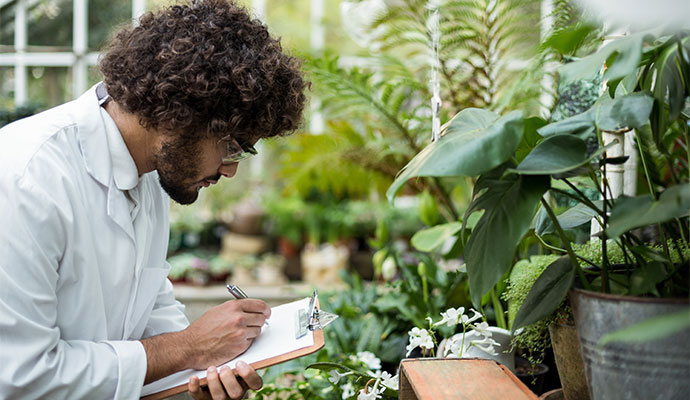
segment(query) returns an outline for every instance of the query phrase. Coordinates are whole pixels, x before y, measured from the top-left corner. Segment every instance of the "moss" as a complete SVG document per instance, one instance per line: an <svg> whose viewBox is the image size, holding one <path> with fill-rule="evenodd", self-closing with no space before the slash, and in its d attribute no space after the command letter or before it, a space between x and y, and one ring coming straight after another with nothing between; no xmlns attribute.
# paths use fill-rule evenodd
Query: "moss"
<svg viewBox="0 0 690 400"><path fill-rule="evenodd" d="M508 279L508 285L502 296L508 303L509 326L512 326L514 318L537 279L549 265L560 257L557 255L536 255L527 260L521 260L516 263ZM550 340L548 328L553 319L547 318L524 328L520 333L512 338L511 345L520 349L532 365L542 362L545 350L550 346Z"/></svg>
<svg viewBox="0 0 690 400"><path fill-rule="evenodd" d="M554 255L536 255L527 260L521 260L516 263L508 279L508 285L503 294L503 299L508 302L508 306L509 326L512 326L514 318L529 292L537 279L547 267L560 256Z"/></svg>
<svg viewBox="0 0 690 400"><path fill-rule="evenodd" d="M599 239L581 244L573 244L572 247L575 253L589 260L595 264L600 265L603 263L602 257L601 242ZM690 249L687 244L680 241L674 241L670 238L667 242L672 263L677 264L683 262L687 262L690 258ZM607 255L610 264L623 264L627 263L623 250L617 243L609 240L607 247ZM648 248L661 255L665 254L662 244L653 244L647 243ZM580 260L580 265L584 267L588 265L585 261ZM651 261L651 257L647 256L648 261Z"/></svg>

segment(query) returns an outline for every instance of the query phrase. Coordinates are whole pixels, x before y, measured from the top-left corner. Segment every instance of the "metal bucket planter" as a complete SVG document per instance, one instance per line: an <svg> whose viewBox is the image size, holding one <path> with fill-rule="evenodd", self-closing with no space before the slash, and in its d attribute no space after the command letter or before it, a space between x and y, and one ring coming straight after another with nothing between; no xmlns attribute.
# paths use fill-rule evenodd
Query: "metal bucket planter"
<svg viewBox="0 0 690 400"><path fill-rule="evenodd" d="M598 343L602 336L650 318L686 309L690 303L687 299L661 299L611 295L574 289L570 295L580 342L590 396L593 400L640 399L678 399L687 400L690 396L690 329L656 340L634 343L616 342L599 348Z"/></svg>

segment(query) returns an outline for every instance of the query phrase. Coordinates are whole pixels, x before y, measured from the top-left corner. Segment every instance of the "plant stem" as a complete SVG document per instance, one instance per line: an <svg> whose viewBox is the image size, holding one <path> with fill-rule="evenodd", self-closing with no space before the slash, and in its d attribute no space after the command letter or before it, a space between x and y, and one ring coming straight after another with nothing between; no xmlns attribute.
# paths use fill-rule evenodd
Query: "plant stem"
<svg viewBox="0 0 690 400"><path fill-rule="evenodd" d="M583 271L577 260L577 256L572 249L569 240L566 235L559 223L557 217L554 212L542 196L541 202L547 213L551 219L555 226L557 231L572 262L578 273L581 283L585 289L589 290L591 287L585 276Z"/></svg>
<svg viewBox="0 0 690 400"><path fill-rule="evenodd" d="M638 134L638 130L635 130L635 134L636 142L638 146L638 150L640 154L640 159L642 163L643 170L645 174L646 182L651 195L653 196L654 200L658 200L654 189L652 183L647 165L641 145L641 139Z"/></svg>
<svg viewBox="0 0 690 400"><path fill-rule="evenodd" d="M545 242L541 236L535 233L535 237L539 240L542 246L553 251L564 253L567 253L567 250L549 244Z"/></svg>
<svg viewBox="0 0 690 400"><path fill-rule="evenodd" d="M458 221L460 217L457 211L454 206L449 194L441 183L439 177L432 177L431 181L432 181L433 185L438 192L444 205L448 211L454 219L454 221Z"/></svg>
<svg viewBox="0 0 690 400"><path fill-rule="evenodd" d="M505 319L504 310L499 298L498 297L495 288L492 288L490 292L493 305L496 317L496 322L499 328L507 329L507 324Z"/></svg>
<svg viewBox="0 0 690 400"><path fill-rule="evenodd" d="M535 237L539 240L543 247L547 248L551 250L567 254L567 250L554 246L551 245L545 242L541 236L535 234ZM575 254L577 258L594 267L599 267L595 263L588 259L576 253Z"/></svg>
<svg viewBox="0 0 690 400"><path fill-rule="evenodd" d="M610 190L606 173L607 162L607 154L604 152L603 157L604 161L602 175L601 183L603 199L603 216L602 214L603 223L601 226L602 231L600 236L602 252L602 268L601 272L602 288L603 293L609 293L609 278L608 273L609 263L607 251L607 237L605 231L608 223L607 198L607 189Z"/></svg>
<svg viewBox="0 0 690 400"><path fill-rule="evenodd" d="M554 191L571 198L586 205L591 209L597 212L597 214L602 215L602 211L588 198L582 192L577 189L569 182L565 179L563 179L569 186L579 194L579 196L576 196L568 192L561 189L555 188L550 189Z"/></svg>

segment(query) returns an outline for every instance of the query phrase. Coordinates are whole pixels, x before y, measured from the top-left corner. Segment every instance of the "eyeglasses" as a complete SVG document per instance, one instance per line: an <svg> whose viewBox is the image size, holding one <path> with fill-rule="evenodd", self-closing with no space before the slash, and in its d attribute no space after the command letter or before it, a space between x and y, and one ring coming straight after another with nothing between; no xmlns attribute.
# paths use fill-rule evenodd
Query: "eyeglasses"
<svg viewBox="0 0 690 400"><path fill-rule="evenodd" d="M218 140L217 146L223 155L222 162L224 164L236 163L251 157L258 153L256 149L251 145L240 143L230 135Z"/></svg>

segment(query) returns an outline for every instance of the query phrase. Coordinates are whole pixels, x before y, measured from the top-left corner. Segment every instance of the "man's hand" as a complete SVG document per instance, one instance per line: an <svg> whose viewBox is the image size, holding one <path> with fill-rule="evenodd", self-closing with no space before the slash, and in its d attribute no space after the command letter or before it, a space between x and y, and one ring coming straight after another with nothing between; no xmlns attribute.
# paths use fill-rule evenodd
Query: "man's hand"
<svg viewBox="0 0 690 400"><path fill-rule="evenodd" d="M261 329L265 321L270 315L270 309L264 301L255 299L230 300L229 301L212 308L196 320L185 330L187 335L191 338L194 351L190 367L197 369L203 369L211 365L218 365L234 358L246 351L254 339L261 333Z"/></svg>
<svg viewBox="0 0 690 400"><path fill-rule="evenodd" d="M263 383L261 378L254 369L244 362L241 361L236 364L236 371L239 375L239 380L228 366L222 367L218 373L216 367L209 367L207 370L207 377L208 391L204 391L200 386L199 378L195 376L191 377L188 386L191 396L196 400L209 400L242 399L248 389L257 390L261 388Z"/></svg>
<svg viewBox="0 0 690 400"><path fill-rule="evenodd" d="M178 371L191 368L201 369L222 364L236 357L244 352L261 332L261 328L271 312L266 303L257 299L242 299L229 301L212 308L196 320L183 331L159 335L141 340L147 355L147 369L145 383L149 383ZM258 376L252 369L247 384L256 384Z"/></svg>

